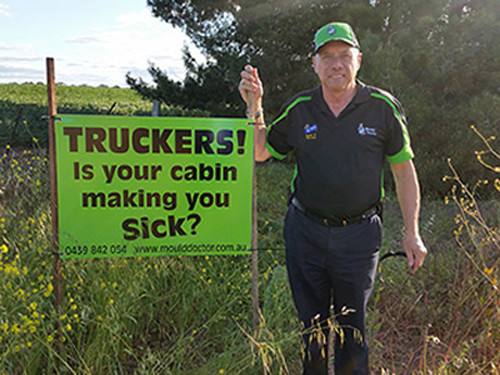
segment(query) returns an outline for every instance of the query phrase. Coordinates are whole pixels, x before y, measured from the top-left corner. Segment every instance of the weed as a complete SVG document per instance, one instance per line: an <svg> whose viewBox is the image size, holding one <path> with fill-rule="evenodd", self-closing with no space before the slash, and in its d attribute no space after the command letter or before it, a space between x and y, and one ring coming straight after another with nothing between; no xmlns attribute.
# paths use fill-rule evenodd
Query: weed
<svg viewBox="0 0 500 375"><path fill-rule="evenodd" d="M250 258L245 256L177 257L110 259L68 259L63 261L63 305L60 314L53 309L51 231L48 168L45 150L6 148L0 158L0 366L8 374L74 373L79 374L242 374L247 375L262 374L264 367L269 374L298 374L300 370L300 351L301 337L285 271L285 255L281 232L288 199L287 187L293 173L292 166L271 161L257 168L258 190L261 310L263 319L260 335L252 334L251 283ZM368 314L367 331L373 373L398 374L495 374L499 362L498 237L498 200L482 202L475 199L476 190L460 185L458 175L451 175L456 187L448 199L453 205L424 199L422 213L422 234L431 251L425 265L415 276L410 275L405 262L394 258L381 264ZM401 221L395 197L389 194L386 203L384 251L400 251ZM59 322L63 351L56 351L54 323ZM480 154L483 162L493 165L489 154Z"/></svg>

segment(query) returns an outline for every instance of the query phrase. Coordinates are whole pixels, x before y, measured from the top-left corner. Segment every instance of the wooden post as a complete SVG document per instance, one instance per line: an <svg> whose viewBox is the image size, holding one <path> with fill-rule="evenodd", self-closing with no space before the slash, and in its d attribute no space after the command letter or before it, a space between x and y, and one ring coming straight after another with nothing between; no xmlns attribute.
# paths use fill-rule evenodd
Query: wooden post
<svg viewBox="0 0 500 375"><path fill-rule="evenodd" d="M253 157L252 168L253 173L252 182L252 237L251 241L252 261L252 297L253 319L253 323L254 333L257 334L260 326L260 322L259 291L258 251L258 239L257 216L257 191L256 182L255 159ZM254 113L254 101L253 92L248 92L248 117L251 122L251 126L254 126L255 122Z"/></svg>
<svg viewBox="0 0 500 375"><path fill-rule="evenodd" d="M56 160L55 145L55 118L57 113L55 87L54 58L46 58L47 76L48 109L49 129L49 167L51 191L51 209L53 238L52 242L53 252L53 278L52 282L55 300L54 304L56 316L60 314L62 307L62 287L61 260L59 254L58 221L57 192ZM60 355L62 346L60 334L60 328L59 319L56 317L55 328L55 341L57 352ZM59 369L59 357L57 356L56 365Z"/></svg>

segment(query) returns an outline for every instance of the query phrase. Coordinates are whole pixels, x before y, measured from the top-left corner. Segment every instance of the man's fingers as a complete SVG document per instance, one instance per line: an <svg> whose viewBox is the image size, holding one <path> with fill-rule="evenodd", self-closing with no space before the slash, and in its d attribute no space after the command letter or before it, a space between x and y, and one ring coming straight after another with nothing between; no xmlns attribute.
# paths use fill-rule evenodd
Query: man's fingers
<svg viewBox="0 0 500 375"><path fill-rule="evenodd" d="M412 271L414 273L423 265L427 252L424 244L419 236L405 236L403 239L403 245L405 249L407 256L408 266Z"/></svg>
<svg viewBox="0 0 500 375"><path fill-rule="evenodd" d="M258 85L260 84L260 79L258 73L258 69L251 66L252 65L246 65L244 69L240 74L242 79L248 80Z"/></svg>
<svg viewBox="0 0 500 375"><path fill-rule="evenodd" d="M256 69L254 68L250 65L246 65L242 71L241 74L243 78L244 74L246 76L253 77L255 74Z"/></svg>
<svg viewBox="0 0 500 375"><path fill-rule="evenodd" d="M414 258L412 253L410 252L409 254L407 251L407 259L408 265L411 269L413 267L414 263Z"/></svg>
<svg viewBox="0 0 500 375"><path fill-rule="evenodd" d="M258 88L258 86L249 82L245 80L242 80L239 85L239 91L245 102L247 102L249 93L253 93L257 92Z"/></svg>
<svg viewBox="0 0 500 375"><path fill-rule="evenodd" d="M427 252L426 248L424 247L422 243L418 243L413 252L413 265L412 263L413 269L413 273L414 273L423 265Z"/></svg>
<svg viewBox="0 0 500 375"><path fill-rule="evenodd" d="M416 258L416 261L417 269L421 267L423 265L427 252L427 250L423 246L422 243L418 250Z"/></svg>
<svg viewBox="0 0 500 375"><path fill-rule="evenodd" d="M242 71L240 75L241 75L242 81L247 81L258 86L259 84L259 79L254 74L244 71Z"/></svg>
<svg viewBox="0 0 500 375"><path fill-rule="evenodd" d="M240 82L239 87L249 91L256 91L259 87L259 85L251 81L244 79L243 78Z"/></svg>
<svg viewBox="0 0 500 375"><path fill-rule="evenodd" d="M252 74L254 78L254 80L258 82L259 81L259 77L257 68L253 68L252 70Z"/></svg>
<svg viewBox="0 0 500 375"><path fill-rule="evenodd" d="M249 104L250 97L253 93L253 100L260 101L263 95L263 87L258 75L257 69L250 65L246 65L240 73L241 79L238 86L239 91L244 101Z"/></svg>

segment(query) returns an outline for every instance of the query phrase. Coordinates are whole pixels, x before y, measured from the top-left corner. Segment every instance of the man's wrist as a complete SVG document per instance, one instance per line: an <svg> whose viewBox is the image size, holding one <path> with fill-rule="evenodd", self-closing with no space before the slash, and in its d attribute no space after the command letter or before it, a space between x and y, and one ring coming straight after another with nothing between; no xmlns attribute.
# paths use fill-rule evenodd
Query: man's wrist
<svg viewBox="0 0 500 375"><path fill-rule="evenodd" d="M254 112L254 114L253 118L255 119L259 118L263 116L263 108L261 107L260 109ZM247 108L246 110L246 117L249 118L250 116L249 110Z"/></svg>
<svg viewBox="0 0 500 375"><path fill-rule="evenodd" d="M417 229L407 230L406 227L403 231L403 233L404 235L409 237L418 238L420 237L419 230Z"/></svg>

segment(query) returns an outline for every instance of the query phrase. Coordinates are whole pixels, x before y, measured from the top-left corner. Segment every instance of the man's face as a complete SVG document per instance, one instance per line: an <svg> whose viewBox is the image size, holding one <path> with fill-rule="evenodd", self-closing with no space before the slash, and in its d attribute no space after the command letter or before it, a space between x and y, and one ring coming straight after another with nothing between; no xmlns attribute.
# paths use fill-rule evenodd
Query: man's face
<svg viewBox="0 0 500 375"><path fill-rule="evenodd" d="M317 74L322 84L326 89L338 92L345 91L355 85L355 79L361 63L361 54L359 50L341 41L332 41L324 45L313 58L313 65L315 73Z"/></svg>

